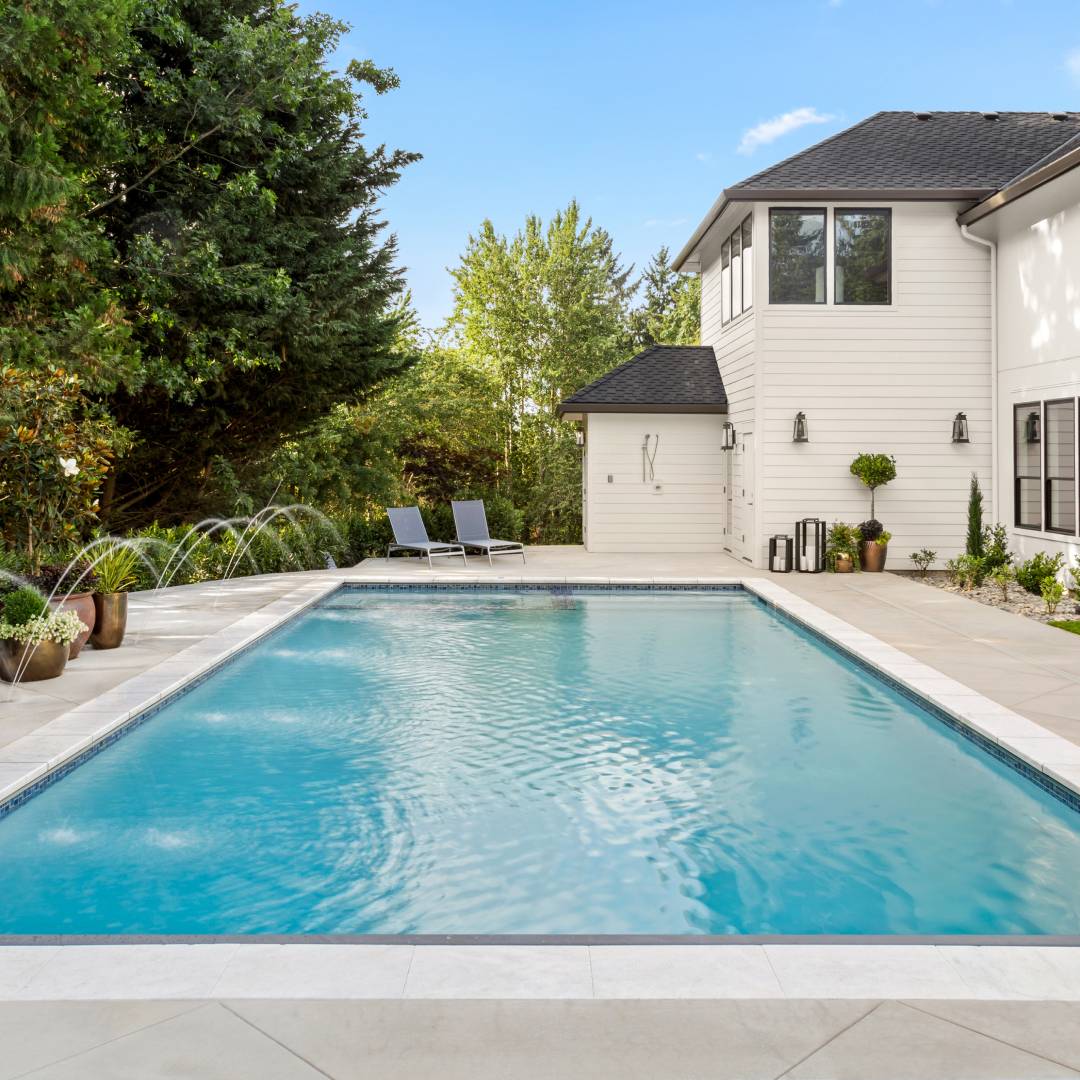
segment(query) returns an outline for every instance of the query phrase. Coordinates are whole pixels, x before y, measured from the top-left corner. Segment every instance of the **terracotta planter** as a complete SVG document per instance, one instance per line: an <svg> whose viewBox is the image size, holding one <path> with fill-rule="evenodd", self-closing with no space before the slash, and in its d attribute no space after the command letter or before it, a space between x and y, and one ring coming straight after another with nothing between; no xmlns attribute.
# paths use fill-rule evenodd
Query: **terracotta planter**
<svg viewBox="0 0 1080 1080"><path fill-rule="evenodd" d="M837 573L852 573L854 568L852 556L845 554L839 554L834 557L833 570Z"/></svg>
<svg viewBox="0 0 1080 1080"><path fill-rule="evenodd" d="M96 618L96 612L93 594L89 592L72 593L65 599L52 601L50 606L57 611L69 610L75 612L88 629L81 633L70 646L68 659L75 659L93 631Z"/></svg>
<svg viewBox="0 0 1080 1080"><path fill-rule="evenodd" d="M887 545L872 541L861 541L860 546L860 568L866 572L882 572L884 568L887 554Z"/></svg>
<svg viewBox="0 0 1080 1080"><path fill-rule="evenodd" d="M69 647L48 641L24 645L8 638L0 642L0 676L4 681L13 682L18 674L19 683L45 680L57 677L63 672L68 658Z"/></svg>
<svg viewBox="0 0 1080 1080"><path fill-rule="evenodd" d="M106 594L94 594L93 599L96 610L96 627L90 639L94 649L111 649L119 647L123 640L126 628L128 604L128 593L108 593Z"/></svg>

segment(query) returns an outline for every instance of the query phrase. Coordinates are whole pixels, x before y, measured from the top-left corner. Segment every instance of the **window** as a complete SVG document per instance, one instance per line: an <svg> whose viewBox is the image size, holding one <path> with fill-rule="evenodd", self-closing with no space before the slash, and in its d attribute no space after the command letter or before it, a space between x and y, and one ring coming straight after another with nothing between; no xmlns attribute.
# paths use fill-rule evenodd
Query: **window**
<svg viewBox="0 0 1080 1080"><path fill-rule="evenodd" d="M825 303L826 250L825 244L826 210L775 208L770 210L769 262L769 299L772 304L798 304Z"/></svg>
<svg viewBox="0 0 1080 1080"><path fill-rule="evenodd" d="M1041 499L1041 428L1042 428L1040 403L1027 403L1014 406L1014 520L1017 527L1035 529L1042 529Z"/></svg>
<svg viewBox="0 0 1080 1080"><path fill-rule="evenodd" d="M742 313L742 269L741 246L741 228L737 228L730 237L731 247L731 290L732 294L731 303L732 318L736 317Z"/></svg>
<svg viewBox="0 0 1080 1080"><path fill-rule="evenodd" d="M723 325L731 320L731 298L730 285L731 271L730 267L731 259L731 247L730 238L724 241L721 250L721 317Z"/></svg>
<svg viewBox="0 0 1080 1080"><path fill-rule="evenodd" d="M890 247L891 213L888 209L846 210L837 209L834 213L834 247L835 257L834 300L835 304L890 304Z"/></svg>
<svg viewBox="0 0 1080 1080"><path fill-rule="evenodd" d="M1045 460L1045 496L1046 530L1071 534L1076 533L1076 474L1075 470L1076 450L1075 409L1073 399L1045 402L1045 423L1043 440Z"/></svg>
<svg viewBox="0 0 1080 1080"><path fill-rule="evenodd" d="M742 250L742 272L743 284L742 289L743 311L749 310L752 306L753 292L753 278L752 215L748 215L744 220L741 226Z"/></svg>
<svg viewBox="0 0 1080 1080"><path fill-rule="evenodd" d="M753 287L752 282L753 271L752 250L752 215L748 215L739 226L725 238L721 247L721 321L725 324L750 309L752 302Z"/></svg>

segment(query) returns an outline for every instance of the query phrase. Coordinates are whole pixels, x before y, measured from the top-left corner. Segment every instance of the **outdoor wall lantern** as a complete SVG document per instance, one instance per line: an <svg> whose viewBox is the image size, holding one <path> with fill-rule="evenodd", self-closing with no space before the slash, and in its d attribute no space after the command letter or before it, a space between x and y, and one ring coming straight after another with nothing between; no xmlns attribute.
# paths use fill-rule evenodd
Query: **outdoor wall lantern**
<svg viewBox="0 0 1080 1080"><path fill-rule="evenodd" d="M794 418L792 441L796 443L805 443L809 441L807 420L804 412L799 411Z"/></svg>
<svg viewBox="0 0 1080 1080"><path fill-rule="evenodd" d="M736 434L734 426L731 422L725 421L723 425L722 438L722 450L734 450L736 443Z"/></svg>
<svg viewBox="0 0 1080 1080"><path fill-rule="evenodd" d="M575 432L576 445L579 447L584 447L585 441L585 434L583 429L579 427Z"/></svg>
<svg viewBox="0 0 1080 1080"><path fill-rule="evenodd" d="M970 443L968 421L965 412L958 412L953 420L952 429L952 443Z"/></svg>
<svg viewBox="0 0 1080 1080"><path fill-rule="evenodd" d="M1029 413L1025 422L1025 438L1028 443L1038 443L1041 441L1040 432L1040 417L1038 412L1033 411Z"/></svg>

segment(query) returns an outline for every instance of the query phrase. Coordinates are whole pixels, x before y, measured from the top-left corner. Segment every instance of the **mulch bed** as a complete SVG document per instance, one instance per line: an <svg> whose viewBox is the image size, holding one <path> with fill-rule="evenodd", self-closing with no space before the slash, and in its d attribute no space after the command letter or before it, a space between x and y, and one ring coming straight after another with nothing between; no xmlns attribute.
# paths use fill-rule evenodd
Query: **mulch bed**
<svg viewBox="0 0 1080 1080"><path fill-rule="evenodd" d="M1044 601L1016 585L1009 587L1008 601L1003 601L1000 588L989 583L967 590L949 580L948 575L942 571L931 571L924 577L913 571L891 571L903 577L975 600L986 605L1017 614L1045 623L1075 619L1080 613L1080 603L1068 596L1061 602L1055 614L1048 615Z"/></svg>

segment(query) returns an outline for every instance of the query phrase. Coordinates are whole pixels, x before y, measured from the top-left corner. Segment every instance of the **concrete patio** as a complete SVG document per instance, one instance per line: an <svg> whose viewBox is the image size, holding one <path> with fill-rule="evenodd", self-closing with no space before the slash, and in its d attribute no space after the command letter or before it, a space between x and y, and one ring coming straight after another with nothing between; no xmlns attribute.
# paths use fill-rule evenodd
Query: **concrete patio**
<svg viewBox="0 0 1080 1080"><path fill-rule="evenodd" d="M673 946L621 960L617 949L550 950L551 963L524 969L516 952L461 946L447 968L437 947L417 946L410 952L379 991L362 945L287 946L257 962L251 945L193 947L231 951L207 965L138 952L143 946L0 946L0 1078L139 1078L473 1077L710 1077L1007 1078L1080 1076L1080 1001L1075 1000L1080 953L1073 949L966 948L934 950L941 965L927 982L927 967L893 946L841 946L815 953L816 946ZM352 569L211 583L132 597L130 640L116 652L85 651L60 680L0 692L0 781L6 747L80 705L85 705L205 641L273 610L305 584L316 590L336 580L667 581L766 577L815 605L1080 746L1080 638L893 575L768 575L730 559L699 556L595 556L576 548L531 549L524 568L519 560L440 561L432 571L416 560L370 560ZM865 993L869 976L886 994ZM291 948L319 957L314 966Z"/></svg>

